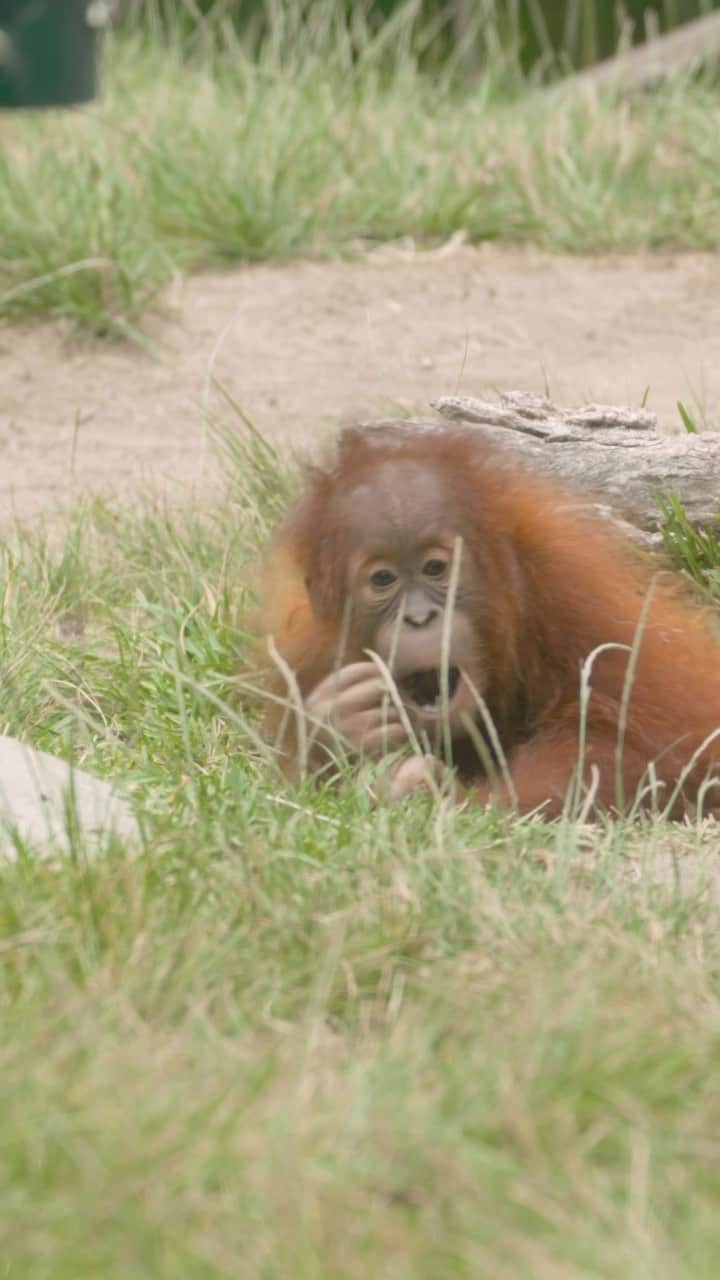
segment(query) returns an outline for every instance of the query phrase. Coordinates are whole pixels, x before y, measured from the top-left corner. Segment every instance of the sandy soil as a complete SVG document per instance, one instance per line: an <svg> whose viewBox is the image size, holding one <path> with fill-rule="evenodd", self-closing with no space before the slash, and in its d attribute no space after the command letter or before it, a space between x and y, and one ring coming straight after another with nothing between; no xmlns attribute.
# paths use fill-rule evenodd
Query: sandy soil
<svg viewBox="0 0 720 1280"><path fill-rule="evenodd" d="M637 404L649 386L649 403L665 426L676 425L679 397L717 423L720 418L720 256L697 255L578 259L487 246L477 250L451 245L430 254L390 245L355 263L304 262L243 268L177 281L145 326L154 350L76 337L57 324L0 327L0 521L49 511L83 490L132 495L149 482L178 498L207 483L214 464L206 446L204 420L220 410L215 378L269 436L311 446L341 420L409 409L425 412L429 398L447 392L474 394L513 388L549 393L561 404L593 400Z"/></svg>
<svg viewBox="0 0 720 1280"><path fill-rule="evenodd" d="M182 501L193 491L202 499L217 474L204 427L208 419L234 420L215 386L217 381L268 436L311 450L343 420L409 410L426 413L430 398L445 393L479 394L513 388L549 394L561 405L600 401L637 405L649 387L649 404L667 429L678 429L677 399L720 424L720 254L578 259L487 246L477 250L452 245L434 254L387 246L357 263L299 263L244 268L177 281L145 325L153 349L80 338L57 323L0 327L0 523L50 513L82 492L101 492L129 500L147 486ZM663 851L649 879L673 893L678 875L684 892L720 898L720 867L715 856L689 855L681 831L679 851ZM709 852L718 854L717 831L708 827ZM640 876L640 856L628 862L628 875Z"/></svg>

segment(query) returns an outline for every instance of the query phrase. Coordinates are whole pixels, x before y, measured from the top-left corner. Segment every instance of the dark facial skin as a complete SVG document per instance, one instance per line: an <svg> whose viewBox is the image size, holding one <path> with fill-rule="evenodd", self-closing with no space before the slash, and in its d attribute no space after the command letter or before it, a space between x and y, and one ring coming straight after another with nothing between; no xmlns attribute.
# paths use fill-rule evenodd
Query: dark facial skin
<svg viewBox="0 0 720 1280"><path fill-rule="evenodd" d="M267 731L289 776L331 775L342 739L351 755L388 756L371 783L394 799L438 780L449 789L458 778L474 804L493 802L546 817L661 811L671 817L716 812L720 767L720 657L714 621L668 575L630 550L611 525L586 510L586 499L513 464L512 454L470 426L387 422L370 427L360 424L343 431L328 465L317 467L278 531L270 558L263 626L274 668L262 671L268 682Z"/></svg>
<svg viewBox="0 0 720 1280"><path fill-rule="evenodd" d="M346 586L351 650L356 653L373 651L388 665L414 731L436 749L447 729L454 740L463 737L478 708L474 689L483 694L482 655L477 652L477 639L469 606L482 587L461 536L447 524L452 503L428 468L390 462L375 472L371 486L359 485L343 499L342 521L356 550L349 558ZM406 732L377 665L370 660L348 664L319 684L307 701L308 711L322 721L328 721L352 748L376 756L406 740Z"/></svg>

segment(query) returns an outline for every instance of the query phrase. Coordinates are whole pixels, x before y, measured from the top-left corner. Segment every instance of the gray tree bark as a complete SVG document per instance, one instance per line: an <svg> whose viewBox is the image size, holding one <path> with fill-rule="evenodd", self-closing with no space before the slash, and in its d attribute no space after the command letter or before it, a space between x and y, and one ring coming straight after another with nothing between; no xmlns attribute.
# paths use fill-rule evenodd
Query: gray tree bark
<svg viewBox="0 0 720 1280"><path fill-rule="evenodd" d="M513 391L501 395L498 403L468 397L448 396L433 400L432 406L442 418L471 426L521 466L554 478L562 485L586 497L590 505L613 518L645 543L658 543L662 517L656 495L677 495L691 524L703 528L713 524L720 515L720 432L669 434L659 431L655 415L646 410L598 405L562 410L544 398ZM437 428L438 423L419 419L416 425Z"/></svg>
<svg viewBox="0 0 720 1280"><path fill-rule="evenodd" d="M685 23L673 30L620 53L561 82L554 89L589 88L597 91L612 86L627 94L649 88L676 73L720 61L720 13L714 12Z"/></svg>

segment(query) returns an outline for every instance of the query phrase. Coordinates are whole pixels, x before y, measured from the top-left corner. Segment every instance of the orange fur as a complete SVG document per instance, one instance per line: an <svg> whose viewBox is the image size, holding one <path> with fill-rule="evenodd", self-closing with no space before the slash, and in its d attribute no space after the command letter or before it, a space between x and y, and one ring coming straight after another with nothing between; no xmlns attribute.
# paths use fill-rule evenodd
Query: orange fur
<svg viewBox="0 0 720 1280"><path fill-rule="evenodd" d="M559 812L577 761L580 720L580 666L599 645L625 646L600 653L594 660L586 735L585 779L598 770L596 805L611 808L632 799L652 761L666 799L693 754L720 725L720 648L710 616L689 599L677 580L624 544L610 526L580 510L577 499L509 464L501 453L489 449L472 430L461 428L414 431L410 427L347 431L342 435L336 466L314 474L306 494L278 534L273 551L264 626L295 673L303 696L337 665L348 557L353 548L342 519L343 497L361 482L370 484L377 467L400 460L425 464L449 494L448 518L479 569L485 587L476 611L477 636L490 677L485 697L505 752L519 808L527 810L544 803L551 814ZM708 771L720 770L720 738L708 745L683 788L683 802L693 801ZM617 791L619 733L629 653L635 643L637 651L620 760L621 795ZM480 800L492 794L478 767L468 769ZM311 571L319 585L313 608L304 582Z"/></svg>

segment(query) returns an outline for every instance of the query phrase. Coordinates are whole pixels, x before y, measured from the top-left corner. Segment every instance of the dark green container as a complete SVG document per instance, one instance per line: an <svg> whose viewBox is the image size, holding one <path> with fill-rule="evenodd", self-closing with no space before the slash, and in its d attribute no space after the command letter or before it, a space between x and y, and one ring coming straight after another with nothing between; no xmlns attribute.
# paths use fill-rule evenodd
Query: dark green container
<svg viewBox="0 0 720 1280"><path fill-rule="evenodd" d="M95 96L97 84L97 59L99 30L105 24L113 6L104 0L0 0L0 107L59 107L88 101Z"/></svg>

